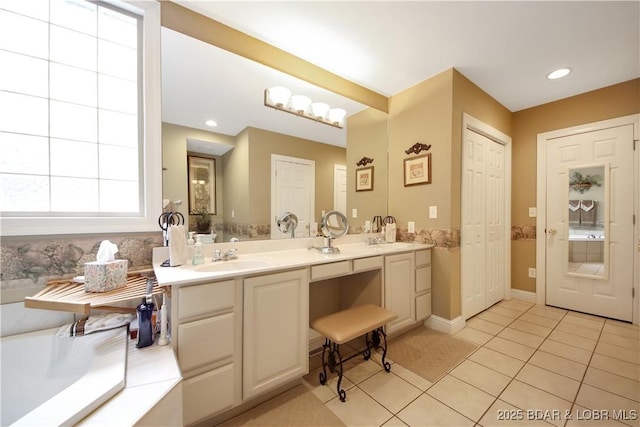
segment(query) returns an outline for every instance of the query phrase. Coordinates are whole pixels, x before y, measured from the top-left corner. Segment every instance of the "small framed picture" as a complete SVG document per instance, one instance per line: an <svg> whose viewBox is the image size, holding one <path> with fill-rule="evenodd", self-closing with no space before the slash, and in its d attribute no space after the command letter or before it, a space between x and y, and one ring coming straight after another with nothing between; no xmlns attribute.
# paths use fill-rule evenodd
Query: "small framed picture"
<svg viewBox="0 0 640 427"><path fill-rule="evenodd" d="M404 160L404 186L407 186L431 183L431 153L418 157L408 158Z"/></svg>
<svg viewBox="0 0 640 427"><path fill-rule="evenodd" d="M371 167L361 168L356 170L356 191L369 191L373 190L373 174L374 168L372 165Z"/></svg>
<svg viewBox="0 0 640 427"><path fill-rule="evenodd" d="M189 214L196 214L205 211L215 215L216 211L215 188L216 184L215 179L215 159L192 156L188 156L188 173L189 181L188 185L189 201Z"/></svg>

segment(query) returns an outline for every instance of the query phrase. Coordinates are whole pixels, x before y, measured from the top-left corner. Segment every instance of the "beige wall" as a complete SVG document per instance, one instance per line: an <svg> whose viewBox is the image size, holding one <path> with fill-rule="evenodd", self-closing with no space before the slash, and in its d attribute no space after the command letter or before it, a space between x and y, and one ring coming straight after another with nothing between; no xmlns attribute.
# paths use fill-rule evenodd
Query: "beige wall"
<svg viewBox="0 0 640 427"><path fill-rule="evenodd" d="M512 188L512 224L525 224L535 226L536 218L528 218L528 207L536 206L537 155L537 134L545 132L618 117L640 113L640 78L611 86L517 112L513 114ZM529 279L527 275L529 267L535 267L536 240L512 241L512 269L511 280L512 288L535 292L535 279Z"/></svg>
<svg viewBox="0 0 640 427"><path fill-rule="evenodd" d="M369 108L347 118L347 153L346 157L347 165L347 216L351 227L364 228L365 220L371 220L375 215L386 216L387 212L388 175L387 162L388 136L388 114L374 109ZM364 157L373 159L373 163L369 163L365 167L373 167L373 190L355 192L355 170L364 167L355 165ZM358 219L351 218L351 213L354 208L358 210Z"/></svg>

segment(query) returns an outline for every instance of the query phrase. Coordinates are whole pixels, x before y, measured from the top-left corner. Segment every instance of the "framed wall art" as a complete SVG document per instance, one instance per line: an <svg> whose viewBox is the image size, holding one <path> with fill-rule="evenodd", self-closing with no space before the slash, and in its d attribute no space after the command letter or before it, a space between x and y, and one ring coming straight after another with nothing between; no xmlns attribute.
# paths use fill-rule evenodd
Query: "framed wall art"
<svg viewBox="0 0 640 427"><path fill-rule="evenodd" d="M212 214L216 215L215 172L215 159L193 156L188 156L188 176L189 210L190 214L196 214L201 213L205 210Z"/></svg>
<svg viewBox="0 0 640 427"><path fill-rule="evenodd" d="M373 191L373 175L374 167L372 166L370 167L356 169L356 191Z"/></svg>
<svg viewBox="0 0 640 427"><path fill-rule="evenodd" d="M418 157L408 158L404 160L404 186L407 186L431 183L431 153Z"/></svg>

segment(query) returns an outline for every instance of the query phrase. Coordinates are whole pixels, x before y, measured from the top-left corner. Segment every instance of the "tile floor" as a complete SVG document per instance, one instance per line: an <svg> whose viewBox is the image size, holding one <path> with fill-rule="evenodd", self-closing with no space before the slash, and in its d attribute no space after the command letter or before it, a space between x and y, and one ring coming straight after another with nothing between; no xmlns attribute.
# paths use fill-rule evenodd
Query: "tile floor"
<svg viewBox="0 0 640 427"><path fill-rule="evenodd" d="M517 300L501 302L468 320L465 328L454 335L479 345L478 349L433 384L394 363L390 374L382 371L379 358L358 364L346 371L343 386L347 391L347 401L343 404L336 396L334 379L326 386L309 384L316 396L348 426L498 426L509 425L572 426L576 425L609 426L640 426L640 328L629 324L560 309L535 305ZM317 369L306 377L312 383Z"/></svg>

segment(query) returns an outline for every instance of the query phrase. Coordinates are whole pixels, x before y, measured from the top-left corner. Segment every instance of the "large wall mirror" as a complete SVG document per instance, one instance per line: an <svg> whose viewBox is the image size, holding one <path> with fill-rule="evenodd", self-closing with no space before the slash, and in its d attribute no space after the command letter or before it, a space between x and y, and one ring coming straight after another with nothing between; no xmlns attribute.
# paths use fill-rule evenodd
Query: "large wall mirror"
<svg viewBox="0 0 640 427"><path fill-rule="evenodd" d="M197 218L189 217L187 155L215 158L215 179L216 211L211 220L219 242L236 237L242 240L271 238L271 155L277 155L304 159L315 162L315 201L312 222L319 222L323 212L342 207L356 230L375 215L386 215L387 206L387 114L227 51L167 28L162 28L163 198L173 204L173 209L182 212L193 224ZM314 100L347 110L344 130L275 110L264 105L264 90L274 86L286 86L294 93L304 94ZM374 158L376 191L355 193L356 162L363 157ZM210 119L218 121L218 127L209 127L204 123ZM342 180L342 197L335 189L337 180ZM358 217L352 219L353 208L358 210Z"/></svg>
<svg viewBox="0 0 640 427"><path fill-rule="evenodd" d="M607 179L608 175L608 165L590 165L581 167L572 167L568 169L568 231L568 271L570 275L583 275L606 278L608 269L608 208L607 199L609 183Z"/></svg>

